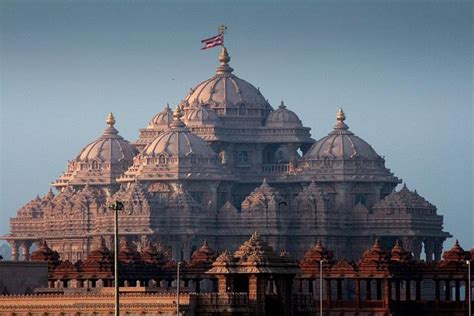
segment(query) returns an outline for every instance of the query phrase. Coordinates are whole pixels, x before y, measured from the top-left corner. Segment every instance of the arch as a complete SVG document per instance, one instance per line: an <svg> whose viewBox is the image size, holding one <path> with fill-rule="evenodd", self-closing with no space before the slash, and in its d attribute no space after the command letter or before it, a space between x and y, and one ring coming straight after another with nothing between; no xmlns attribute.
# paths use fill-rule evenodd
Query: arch
<svg viewBox="0 0 474 316"><path fill-rule="evenodd" d="M164 154L160 154L158 158L158 163L161 164L166 164L166 156Z"/></svg>

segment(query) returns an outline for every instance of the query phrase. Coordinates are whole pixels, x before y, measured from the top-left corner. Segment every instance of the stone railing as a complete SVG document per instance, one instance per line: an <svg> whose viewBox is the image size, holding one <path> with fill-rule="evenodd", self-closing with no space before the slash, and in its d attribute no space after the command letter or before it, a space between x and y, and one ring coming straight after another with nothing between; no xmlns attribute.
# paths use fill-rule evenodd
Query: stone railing
<svg viewBox="0 0 474 316"><path fill-rule="evenodd" d="M262 172L265 174L276 174L287 173L289 170L289 165L287 164L263 164L262 167Z"/></svg>

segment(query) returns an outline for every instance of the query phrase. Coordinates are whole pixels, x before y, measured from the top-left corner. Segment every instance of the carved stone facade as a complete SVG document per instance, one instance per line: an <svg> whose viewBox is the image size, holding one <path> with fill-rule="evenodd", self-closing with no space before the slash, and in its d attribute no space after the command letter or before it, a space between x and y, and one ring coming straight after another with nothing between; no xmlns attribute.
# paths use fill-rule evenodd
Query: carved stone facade
<svg viewBox="0 0 474 316"><path fill-rule="evenodd" d="M403 243L397 240L393 248L385 249L377 239L358 261L336 259L332 251L326 249L321 241L308 250L301 261L297 261L286 252L277 253L262 237L255 233L232 253L226 250L219 255L206 242L194 252L190 260L181 263L180 278L180 310L183 315L283 315L318 315L322 306L325 315L338 316L371 315L375 316L398 315L466 315L468 308L468 262L473 263L474 249L464 251L457 241L449 251L444 253L442 260L429 262L414 260L411 252L404 249ZM31 257L34 262L22 262L24 266L48 262L48 287L34 289L35 294L23 295L0 295L0 315L91 315L110 315L113 311L113 256L102 239L85 262L78 261L74 264L67 260L63 261L44 243ZM119 255L120 300L122 313L136 315L171 315L176 309L176 263L159 247L149 242L138 252L124 239Z"/></svg>
<svg viewBox="0 0 474 316"><path fill-rule="evenodd" d="M344 112L338 111L334 128L328 135L316 141L311 137L309 128L282 102L275 110L254 86L234 75L227 50L223 48L219 58L221 64L213 77L195 86L173 112L167 104L162 112L156 114L146 128L140 130L139 139L132 144L123 139L115 128L115 119L111 113L107 119L107 128L99 139L86 146L75 159L68 162L67 170L52 184L59 192L55 195L52 191L27 203L11 221L11 233L1 237L11 243L13 259L29 259L30 245L44 240L63 257L73 262L86 259L102 235L108 248L112 246L113 212L107 207L113 200L122 200L126 206L119 216L120 235L135 247L142 248L150 241L159 242L170 251L174 259L189 259L194 250L206 239L219 250L236 248L251 232L258 231L276 250L287 250L298 258L303 256L308 247L320 239L338 256L353 259L360 257L376 236L385 247L393 247L400 238L417 259L425 249L428 260L440 259L443 241L451 235L443 231L443 217L437 214L436 207L405 187L397 193L394 188L401 182L385 165L385 161L369 144L349 130Z"/></svg>

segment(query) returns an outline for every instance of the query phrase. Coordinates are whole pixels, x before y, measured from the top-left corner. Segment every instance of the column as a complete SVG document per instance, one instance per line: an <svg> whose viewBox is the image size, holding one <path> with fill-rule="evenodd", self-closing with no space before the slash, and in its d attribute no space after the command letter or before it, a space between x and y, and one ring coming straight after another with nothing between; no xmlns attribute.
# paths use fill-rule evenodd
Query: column
<svg viewBox="0 0 474 316"><path fill-rule="evenodd" d="M344 280L340 279L337 279L337 300L342 300L342 281Z"/></svg>
<svg viewBox="0 0 474 316"><path fill-rule="evenodd" d="M371 300L371 279L366 279L366 300Z"/></svg>
<svg viewBox="0 0 474 316"><path fill-rule="evenodd" d="M440 300L440 280L436 279L434 280L435 284L435 301L439 302Z"/></svg>
<svg viewBox="0 0 474 316"><path fill-rule="evenodd" d="M297 288L298 293L303 293L303 279L298 279L296 280Z"/></svg>
<svg viewBox="0 0 474 316"><path fill-rule="evenodd" d="M450 280L445 280L445 299L446 301L450 301L451 299L451 293L450 282L451 284Z"/></svg>
<svg viewBox="0 0 474 316"><path fill-rule="evenodd" d="M376 283L377 300L381 300L382 298L382 290L381 281L382 280L378 279L377 278Z"/></svg>
<svg viewBox="0 0 474 316"><path fill-rule="evenodd" d="M31 242L29 241L23 241L21 244L23 259L25 261L29 261L30 259L30 254L29 249L31 245Z"/></svg>
<svg viewBox="0 0 474 316"><path fill-rule="evenodd" d="M314 283L313 279L307 279L308 285L308 293L313 294L314 292Z"/></svg>
<svg viewBox="0 0 474 316"><path fill-rule="evenodd" d="M395 281L395 300L396 302L400 302L400 281L401 280L397 279Z"/></svg>
<svg viewBox="0 0 474 316"><path fill-rule="evenodd" d="M411 281L407 279L406 281L405 279L406 289L406 293L405 291L406 296L405 297L406 301L410 301L411 299Z"/></svg>
<svg viewBox="0 0 474 316"><path fill-rule="evenodd" d="M429 238L430 239L425 239L424 244L425 248L426 260L428 262L433 261L434 247L434 243L433 239Z"/></svg>
<svg viewBox="0 0 474 316"><path fill-rule="evenodd" d="M217 276L218 284L218 291L219 293L223 293L232 292L233 290L232 281L231 276L227 275L219 275ZM250 291L250 282L249 284L249 293Z"/></svg>
<svg viewBox="0 0 474 316"><path fill-rule="evenodd" d="M442 251L443 247L443 240L438 240L435 242L434 249L434 259L437 261L441 260Z"/></svg>
<svg viewBox="0 0 474 316"><path fill-rule="evenodd" d="M460 301L460 282L459 280L455 280L455 301ZM467 290L466 293L467 295Z"/></svg>
<svg viewBox="0 0 474 316"><path fill-rule="evenodd" d="M421 299L421 280L417 279L416 282L416 296L415 294L416 298L414 298L418 301L422 300Z"/></svg>
<svg viewBox="0 0 474 316"><path fill-rule="evenodd" d="M196 279L194 280L195 286L195 291L196 293L200 293L200 281L202 280L198 279Z"/></svg>
<svg viewBox="0 0 474 316"><path fill-rule="evenodd" d="M326 290L327 296L328 308L331 308L332 296L332 290L331 283L332 285L331 279L326 279Z"/></svg>
<svg viewBox="0 0 474 316"><path fill-rule="evenodd" d="M386 278L385 280L384 278L384 305L387 307L389 305L391 297L391 284L390 279Z"/></svg>
<svg viewBox="0 0 474 316"><path fill-rule="evenodd" d="M208 211L214 211L218 209L218 195L217 191L218 187L218 183L211 183L210 182L209 187L211 194L211 203L208 204Z"/></svg>
<svg viewBox="0 0 474 316"><path fill-rule="evenodd" d="M296 151L296 144L292 143L288 143L287 146L289 153L289 171L293 171L297 168L296 163L297 158Z"/></svg>
<svg viewBox="0 0 474 316"><path fill-rule="evenodd" d="M360 279L358 278L356 279L355 280L355 291L356 305L357 309L360 305L360 300L361 302L360 293Z"/></svg>
<svg viewBox="0 0 474 316"><path fill-rule="evenodd" d="M19 249L18 242L13 240L8 241L8 242L11 248L11 256L13 261L18 261L19 257Z"/></svg>

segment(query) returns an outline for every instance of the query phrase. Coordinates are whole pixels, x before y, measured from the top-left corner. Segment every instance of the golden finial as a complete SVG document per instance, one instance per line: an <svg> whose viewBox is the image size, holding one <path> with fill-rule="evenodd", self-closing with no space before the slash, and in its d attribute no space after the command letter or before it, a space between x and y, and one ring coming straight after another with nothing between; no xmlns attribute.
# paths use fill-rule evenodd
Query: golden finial
<svg viewBox="0 0 474 316"><path fill-rule="evenodd" d="M223 65L227 65L230 60L230 57L227 50L225 46L222 46L221 51L219 56L219 60L222 66Z"/></svg>
<svg viewBox="0 0 474 316"><path fill-rule="evenodd" d="M110 126L111 127L113 127L116 122L115 118L112 112L110 112L107 117L106 122L106 124Z"/></svg>
<svg viewBox="0 0 474 316"><path fill-rule="evenodd" d="M344 112L342 108L339 108L337 114L336 118L338 122L342 122L341 123L345 121L346 117Z"/></svg>
<svg viewBox="0 0 474 316"><path fill-rule="evenodd" d="M225 46L222 46L221 51L219 56L219 60L221 65L217 69L217 73L219 74L230 73L234 70L228 64L230 60L231 59Z"/></svg>
<svg viewBox="0 0 474 316"><path fill-rule="evenodd" d="M173 117L174 121L181 121L182 112L180 107L179 106L178 104L173 112Z"/></svg>

